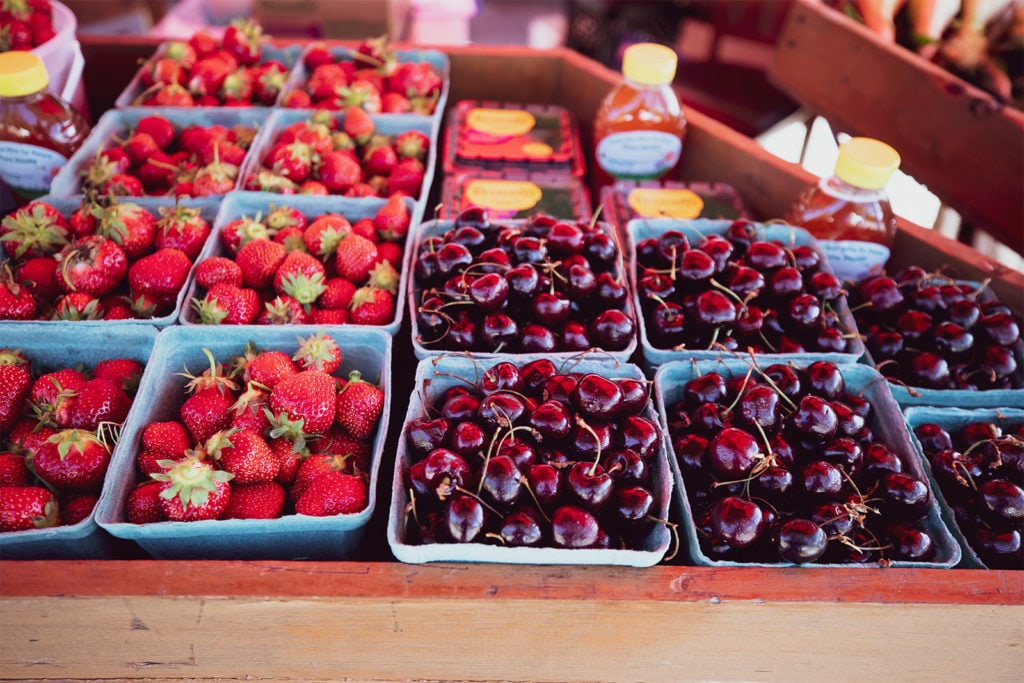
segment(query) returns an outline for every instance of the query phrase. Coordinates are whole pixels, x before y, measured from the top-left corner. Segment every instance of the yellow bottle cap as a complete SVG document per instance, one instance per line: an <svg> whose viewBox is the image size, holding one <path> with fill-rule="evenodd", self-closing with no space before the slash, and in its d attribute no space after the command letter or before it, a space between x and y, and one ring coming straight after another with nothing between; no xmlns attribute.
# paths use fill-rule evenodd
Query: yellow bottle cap
<svg viewBox="0 0 1024 683"><path fill-rule="evenodd" d="M835 175L848 184L865 189L873 190L883 188L900 165L900 156L893 147L874 139L862 137L857 137L849 140L840 146L835 168Z"/></svg>
<svg viewBox="0 0 1024 683"><path fill-rule="evenodd" d="M18 50L0 53L0 97L18 97L41 91L46 88L49 83L49 78L45 66L40 58L32 52Z"/></svg>
<svg viewBox="0 0 1024 683"><path fill-rule="evenodd" d="M663 85L672 82L675 76L677 65L677 56L674 50L666 46L653 43L640 43L632 45L626 49L623 56L622 69L623 75L630 80L643 85Z"/></svg>

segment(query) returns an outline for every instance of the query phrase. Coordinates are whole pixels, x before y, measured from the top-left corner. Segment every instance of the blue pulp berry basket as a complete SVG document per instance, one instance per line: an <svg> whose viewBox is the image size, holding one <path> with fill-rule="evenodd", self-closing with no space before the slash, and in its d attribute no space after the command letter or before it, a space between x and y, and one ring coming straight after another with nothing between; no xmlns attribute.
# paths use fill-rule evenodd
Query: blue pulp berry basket
<svg viewBox="0 0 1024 683"><path fill-rule="evenodd" d="M902 414L886 387L886 382L877 371L863 364L837 364L846 384L847 392L865 398L872 406L872 420L868 425L900 458L905 472L927 481L919 459L915 454L910 435ZM750 364L741 360L729 359L672 361L659 367L654 380L656 408L662 420L662 429L668 434L667 408L682 398L685 385L691 380L709 372L717 372L727 379L746 376L750 369ZM677 500L683 511L683 530L686 534L692 563L703 566L793 566L787 563L766 563L713 560L703 552L685 481L669 436L669 459L676 481ZM924 526L931 535L935 549L933 560L926 562L892 561L891 567L948 568L956 566L961 559L961 550L942 518L937 500L933 495ZM810 563L805 567L874 567L878 564L861 565ZM806 367L808 361L782 360L797 367ZM758 362L762 369L771 363L763 359Z"/></svg>
<svg viewBox="0 0 1024 683"><path fill-rule="evenodd" d="M647 536L641 549L572 549L549 547L507 547L477 543L448 543L414 544L407 542L406 527L406 509L409 499L405 484L405 477L412 462L403 431L399 438L392 484L392 496L387 532L389 545L396 558L408 563L445 562L491 562L517 564L611 565L641 567L652 566L662 561L671 544L671 535L665 524L657 524ZM507 358L483 358L452 355L421 361L417 367L414 386L405 419L405 424L425 414L424 399L431 402L448 389L479 377L490 367ZM657 498L657 518L667 521L672 489L672 480L665 443L663 438L652 464L653 492ZM566 372L597 373L610 378L627 378L645 379L642 371L635 365L604 360L588 360L566 364ZM523 356L513 361L520 367L541 356ZM659 420L653 408L649 406L645 416L652 420Z"/></svg>
<svg viewBox="0 0 1024 683"><path fill-rule="evenodd" d="M55 333L51 325L28 323L0 326L0 347L20 349L32 364L34 375L84 363L90 369L103 359L130 358L148 364L143 376L143 384L149 372L148 366L157 337L157 329L149 325L128 325L111 322L102 327L84 327L72 333ZM114 538L97 525L96 515L104 500L110 497L115 486L113 455L96 507L88 517L77 524L16 532L0 533L0 559L97 559L123 556L133 545ZM125 423L122 433L142 409L145 400L139 389Z"/></svg>
<svg viewBox="0 0 1024 683"><path fill-rule="evenodd" d="M176 419L184 398L183 387L186 380L178 375L185 367L197 373L210 364L202 349L209 349L220 363L241 352L250 340L262 349L294 352L299 337L307 337L320 330L312 326L224 328L176 326L160 332L146 377L139 391L138 408L127 423L111 462L109 495L100 503L96 515L97 523L115 537L133 541L155 559L307 559L334 560L347 559L356 554L376 504L376 485L389 419L390 376L392 337L383 331L366 328L333 328L326 331L342 348L343 361L335 376L346 376L349 371L358 369L368 381L373 381L385 390L385 409L374 435L367 507L360 512L329 517L314 517L294 514L271 520L219 520L133 524L125 520L124 509L128 494L136 484L135 461L144 428L151 422Z"/></svg>

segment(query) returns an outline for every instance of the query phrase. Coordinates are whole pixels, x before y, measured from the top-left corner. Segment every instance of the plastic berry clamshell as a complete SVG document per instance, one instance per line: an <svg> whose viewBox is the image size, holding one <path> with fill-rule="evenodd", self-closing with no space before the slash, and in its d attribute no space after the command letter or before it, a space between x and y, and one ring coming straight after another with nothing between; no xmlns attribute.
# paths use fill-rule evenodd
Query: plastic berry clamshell
<svg viewBox="0 0 1024 683"><path fill-rule="evenodd" d="M559 219L588 221L591 216L590 195L586 187L579 178L547 173L531 173L488 171L462 172L445 178L442 187L442 209L438 215L439 219L454 218L464 209L475 207L486 209L491 218L497 220L524 219L535 213L542 213Z"/></svg>
<svg viewBox="0 0 1024 683"><path fill-rule="evenodd" d="M680 220L690 220L698 218L732 220L750 217L737 190L730 185L719 182L686 182L666 180L642 181L620 181L601 189L600 200L605 219L614 222L625 236L626 226L633 219L669 218Z"/></svg>

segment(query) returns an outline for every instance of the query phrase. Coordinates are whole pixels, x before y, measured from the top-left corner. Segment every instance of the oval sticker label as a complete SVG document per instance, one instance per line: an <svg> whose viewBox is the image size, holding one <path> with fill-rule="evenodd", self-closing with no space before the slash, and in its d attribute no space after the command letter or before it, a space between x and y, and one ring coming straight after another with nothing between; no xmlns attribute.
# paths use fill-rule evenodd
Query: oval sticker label
<svg viewBox="0 0 1024 683"><path fill-rule="evenodd" d="M466 121L468 128L479 132L497 136L513 136L524 135L533 129L536 124L536 118L528 111L515 109L497 109L475 108L467 112Z"/></svg>
<svg viewBox="0 0 1024 683"><path fill-rule="evenodd" d="M497 180L472 180L467 183L465 190L465 197L467 201L477 206L488 209L508 211L520 211L529 209L535 206L542 197L542 190L534 183L527 181Z"/></svg>
<svg viewBox="0 0 1024 683"><path fill-rule="evenodd" d="M703 209L704 205L702 198L691 190L683 189L639 188L630 191L627 197L627 203L641 217L649 218L666 217L680 219L688 219L697 218Z"/></svg>

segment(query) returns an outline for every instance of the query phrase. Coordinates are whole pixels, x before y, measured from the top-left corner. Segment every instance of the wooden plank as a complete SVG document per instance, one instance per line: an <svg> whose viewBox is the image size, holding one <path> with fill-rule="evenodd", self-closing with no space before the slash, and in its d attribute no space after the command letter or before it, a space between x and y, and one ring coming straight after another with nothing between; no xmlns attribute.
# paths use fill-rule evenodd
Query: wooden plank
<svg viewBox="0 0 1024 683"><path fill-rule="evenodd" d="M897 148L903 159L902 168L969 220L1019 252L1024 250L1024 112L1002 105L994 98L904 48L886 42L844 15L815 0L797 0L792 9L778 41L770 75L775 82L809 110L822 115L844 132L880 138Z"/></svg>

